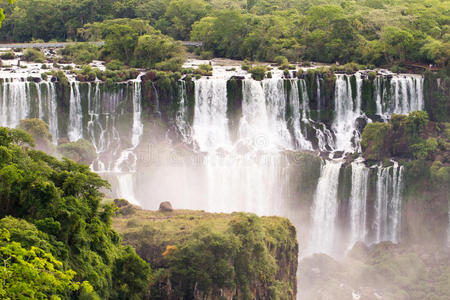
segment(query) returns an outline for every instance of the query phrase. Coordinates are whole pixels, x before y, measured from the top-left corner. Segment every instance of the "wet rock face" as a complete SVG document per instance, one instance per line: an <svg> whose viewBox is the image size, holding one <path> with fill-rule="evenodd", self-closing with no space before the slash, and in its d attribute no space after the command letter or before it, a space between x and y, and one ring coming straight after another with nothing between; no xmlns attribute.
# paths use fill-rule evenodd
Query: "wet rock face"
<svg viewBox="0 0 450 300"><path fill-rule="evenodd" d="M164 201L166 202L162 202L159 207L159 211L164 212L172 212L173 210L171 203L168 201Z"/></svg>

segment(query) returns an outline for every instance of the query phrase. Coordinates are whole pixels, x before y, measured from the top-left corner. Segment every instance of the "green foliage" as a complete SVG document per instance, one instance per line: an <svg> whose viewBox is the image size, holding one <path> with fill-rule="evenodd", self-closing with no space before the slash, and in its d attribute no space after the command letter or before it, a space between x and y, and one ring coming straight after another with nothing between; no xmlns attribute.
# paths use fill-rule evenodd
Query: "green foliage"
<svg viewBox="0 0 450 300"><path fill-rule="evenodd" d="M200 64L202 65L198 65L197 69L195 70L195 74L198 74L204 76L212 76L212 73L213 69L211 65L207 64Z"/></svg>
<svg viewBox="0 0 450 300"><path fill-rule="evenodd" d="M30 134L35 142L35 146L39 149L45 151L50 152L53 150L51 145L52 135L50 134L48 125L42 120L35 118L30 119L25 119L20 121L17 128L22 130Z"/></svg>
<svg viewBox="0 0 450 300"><path fill-rule="evenodd" d="M16 295L37 291L35 297L43 300L45 295L60 295L65 298L78 296L82 299L99 299L96 294L103 299L116 299L121 295L127 295L126 298L135 299L144 292L135 288L148 280L149 269L136 256L134 252L121 246L119 236L111 228L111 218L114 211L113 206L99 204L103 196L99 189L109 187L108 183L84 166L69 160L60 161L42 152L23 146L34 142L29 134L17 129L2 128L0 130L0 218L0 227L9 231L13 243L7 243L6 250L11 252L3 252L4 248L0 245L1 256L18 251L17 256L9 261L12 266L7 266L13 273L26 266L15 278L22 283L19 287L26 290L16 289L9 273L2 272L2 276L8 276L2 284L6 282L8 291ZM139 268L133 272L129 271L127 280L137 285L114 285L113 280L124 282L118 279L123 276L114 265L121 262ZM91 147L83 140L72 145L76 151ZM70 269L75 270L77 281L89 281L81 284L72 282L74 274ZM30 263L24 265L21 260L21 256ZM23 245L24 249L18 246Z"/></svg>
<svg viewBox="0 0 450 300"><path fill-rule="evenodd" d="M76 64L89 64L94 60L98 58L98 51L99 47L92 43L72 43L74 44L69 44L65 46L65 47L58 51L60 55L62 55L65 60L72 62Z"/></svg>
<svg viewBox="0 0 450 300"><path fill-rule="evenodd" d="M0 296L4 299L18 299L16 297L32 299L56 299L67 298L72 292L77 291L80 287L80 283L73 280L76 273L72 270L64 270L62 262L58 261L53 255L37 247L32 246L28 249L24 248L19 242L10 242L10 235L8 230L0 229L0 258L3 262L0 268Z"/></svg>
<svg viewBox="0 0 450 300"><path fill-rule="evenodd" d="M188 40L190 35L192 24L199 20L207 14L208 2L201 0L172 0L167 7L164 17L157 22L157 27L165 33L170 35L176 39L181 40Z"/></svg>
<svg viewBox="0 0 450 300"><path fill-rule="evenodd" d="M188 211L176 210L170 213L170 217L165 213L133 209L132 213L128 211L130 206L120 204L119 217L114 220L116 228L123 233L125 243L136 245L136 250L143 258L151 263L154 270L150 298L167 297L164 293L164 287L168 282L172 286L171 295L177 299L193 299L195 295L201 298L209 296L213 299L220 299L221 292L236 290L241 299L254 299L256 290L272 295L269 299L277 299L276 295L280 295L280 300L289 295L293 297L298 250L295 229L287 219L277 217L261 218L251 214L213 214L200 211ZM122 209L127 210L126 214L121 213Z"/></svg>
<svg viewBox="0 0 450 300"><path fill-rule="evenodd" d="M257 80L259 81L264 79L266 70L267 70L266 66L253 66L249 71L249 73L251 73L253 79Z"/></svg>
<svg viewBox="0 0 450 300"><path fill-rule="evenodd" d="M96 152L95 148L92 143L84 139L80 139L79 141L62 144L57 147L58 152L62 155L67 157L79 163L89 165L96 157Z"/></svg>
<svg viewBox="0 0 450 300"><path fill-rule="evenodd" d="M97 77L97 75L96 70L95 70L89 65L84 65L77 73L76 79L79 81L95 81Z"/></svg>
<svg viewBox="0 0 450 300"><path fill-rule="evenodd" d="M155 33L144 35L139 37L136 49L135 48L136 65L142 67L153 68L159 63L158 68L173 71L179 71L184 61L184 50L181 44L166 36L157 31L153 32Z"/></svg>
<svg viewBox="0 0 450 300"><path fill-rule="evenodd" d="M416 62L436 64L443 67L447 66L450 56L449 43L448 0L438 1L397 1L369 0L361 1L309 0L303 3L292 0L211 1L197 0L111 1L75 0L21 0L12 7L4 7L7 16L0 38L7 41L56 40L104 40L108 41L103 53L111 59L118 58L116 50L123 54L122 60L126 63L131 62L132 50L136 45L136 37L149 33L146 27L150 25L177 40L192 40L204 42L200 52L208 51L216 56L244 59L272 61L278 56L284 56L290 61L311 60L332 63L337 61L341 63L354 62L365 64L383 65L404 62ZM98 25L103 23L114 30L106 34Z"/></svg>
<svg viewBox="0 0 450 300"><path fill-rule="evenodd" d="M119 60L116 60L116 59L107 63L106 66L107 69L112 71L116 71L121 69L124 68L124 63Z"/></svg>
<svg viewBox="0 0 450 300"><path fill-rule="evenodd" d="M133 248L127 247L123 256L115 260L113 268L113 275L114 273L113 282L114 286L117 287L117 295L118 299L124 299L137 300L141 299L146 295L149 283L151 272L149 265L136 254Z"/></svg>
<svg viewBox="0 0 450 300"><path fill-rule="evenodd" d="M23 56L24 60L31 62L41 63L45 62L45 57L43 53L40 50L32 48L29 48L24 51L24 55Z"/></svg>
<svg viewBox="0 0 450 300"><path fill-rule="evenodd" d="M363 150L366 158L372 160L379 160L385 157L390 155L390 151L386 147L386 140L392 129L392 125L387 123L369 123L365 128L362 135L361 144Z"/></svg>
<svg viewBox="0 0 450 300"><path fill-rule="evenodd" d="M428 116L427 112L423 111L415 111L410 113L406 119L406 129L410 139L412 139L416 138L421 134L425 127L428 123Z"/></svg>
<svg viewBox="0 0 450 300"><path fill-rule="evenodd" d="M0 56L1 59L7 60L14 59L16 57L13 51L9 51L2 53Z"/></svg>
<svg viewBox="0 0 450 300"><path fill-rule="evenodd" d="M436 139L434 138L429 138L429 139L421 141L418 142L410 145L409 148L414 158L423 160L429 158L427 159L432 159L432 156L431 156L434 152L438 150L438 144Z"/></svg>

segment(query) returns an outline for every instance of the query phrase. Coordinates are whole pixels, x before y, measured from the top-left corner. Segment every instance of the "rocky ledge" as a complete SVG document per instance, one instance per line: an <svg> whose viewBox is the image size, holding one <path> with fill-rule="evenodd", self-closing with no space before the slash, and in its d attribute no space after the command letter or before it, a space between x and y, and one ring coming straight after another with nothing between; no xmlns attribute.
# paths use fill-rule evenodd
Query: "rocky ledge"
<svg viewBox="0 0 450 300"><path fill-rule="evenodd" d="M295 227L287 219L279 217L259 217L255 215L239 213L225 214L207 213L203 211L173 210L148 211L132 205L124 200L115 200L115 204L119 208L114 219L113 226L121 233L124 243L134 246L138 254L152 266L154 276L147 296L152 299L296 299L296 276L298 256L298 246Z"/></svg>

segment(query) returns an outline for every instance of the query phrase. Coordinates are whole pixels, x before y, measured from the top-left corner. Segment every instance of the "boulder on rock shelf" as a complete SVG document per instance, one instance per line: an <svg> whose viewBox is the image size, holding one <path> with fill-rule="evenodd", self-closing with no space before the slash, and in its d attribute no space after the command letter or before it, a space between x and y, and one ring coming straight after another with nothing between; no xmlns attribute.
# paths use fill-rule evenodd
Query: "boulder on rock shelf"
<svg viewBox="0 0 450 300"><path fill-rule="evenodd" d="M167 201L160 203L159 210L160 211L165 212L169 212L173 211L173 209L171 203L168 201Z"/></svg>

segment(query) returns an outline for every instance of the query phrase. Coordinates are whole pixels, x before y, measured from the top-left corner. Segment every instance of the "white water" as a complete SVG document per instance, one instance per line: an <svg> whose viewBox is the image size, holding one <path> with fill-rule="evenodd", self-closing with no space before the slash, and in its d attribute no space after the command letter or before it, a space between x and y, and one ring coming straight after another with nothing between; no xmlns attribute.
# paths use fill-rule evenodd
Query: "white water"
<svg viewBox="0 0 450 300"><path fill-rule="evenodd" d="M366 217L367 192L368 186L369 170L361 161L356 161L351 164L352 170L352 174L350 204L350 226L351 224L350 232L351 230L349 246L351 248L358 241L365 241L367 232Z"/></svg>
<svg viewBox="0 0 450 300"><path fill-rule="evenodd" d="M353 100L352 90L349 77L345 75L337 75L335 86L335 118L333 122L332 127L336 137L336 150L342 150L348 152L352 152L356 150L359 144L357 143L356 147L352 143L352 139L356 137L355 119L360 115L360 109L361 97L361 84L358 84L361 81L359 73L355 74L357 81L357 92L356 99L360 99L356 101L356 105L354 105Z"/></svg>
<svg viewBox="0 0 450 300"><path fill-rule="evenodd" d="M220 148L226 149L230 149L231 143L228 127L227 110L227 104L226 81L221 79L201 79L195 82L195 108L193 124L193 133L194 139L198 146L199 150L205 152L214 151Z"/></svg>
<svg viewBox="0 0 450 300"><path fill-rule="evenodd" d="M381 115L384 119L388 119L393 114L407 114L413 111L422 110L424 109L423 89L423 82L424 80L422 76L408 75L409 76L401 75L394 75L390 81L390 89L384 87L383 89L382 84L387 85L389 80L379 76L376 80L376 85L377 89L376 93L377 115Z"/></svg>
<svg viewBox="0 0 450 300"><path fill-rule="evenodd" d="M188 107L187 104L186 85L185 81L180 81L179 84L179 95L180 93L179 109L176 115L175 123L178 130L181 135L182 140L189 145L192 144L191 133L191 128L188 122L187 117L187 111Z"/></svg>
<svg viewBox="0 0 450 300"><path fill-rule="evenodd" d="M16 78L6 81L1 85L0 100L0 126L4 126L13 128L17 126L22 119L29 118L38 118L46 122L49 127L49 131L52 135L55 145L58 138L58 121L57 112L56 91L54 83L48 82L37 83L24 81Z"/></svg>
<svg viewBox="0 0 450 300"><path fill-rule="evenodd" d="M311 210L312 226L309 242L306 252L306 256L315 253L333 254L335 233L335 225L338 208L338 191L339 175L342 161L327 160L322 167L314 198L314 202Z"/></svg>
<svg viewBox="0 0 450 300"><path fill-rule="evenodd" d="M375 209L375 239L373 242L377 243L383 241L390 241L396 243L399 241L400 236L401 214L401 202L402 200L401 193L403 185L403 167L394 162L393 166L385 168L378 167L377 186L376 184L377 191Z"/></svg>
<svg viewBox="0 0 450 300"><path fill-rule="evenodd" d="M251 80L243 80L243 87L242 117L239 130L240 138L245 144L255 149L267 151L278 151L282 149L293 149L292 140L285 121L286 101L284 90L283 81L275 79L269 79L262 82Z"/></svg>
<svg viewBox="0 0 450 300"><path fill-rule="evenodd" d="M69 118L68 137L71 142L77 141L83 137L82 119L82 115L81 98L79 87L79 81L74 81L70 83L70 97Z"/></svg>

